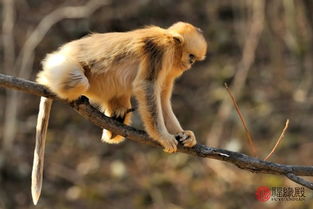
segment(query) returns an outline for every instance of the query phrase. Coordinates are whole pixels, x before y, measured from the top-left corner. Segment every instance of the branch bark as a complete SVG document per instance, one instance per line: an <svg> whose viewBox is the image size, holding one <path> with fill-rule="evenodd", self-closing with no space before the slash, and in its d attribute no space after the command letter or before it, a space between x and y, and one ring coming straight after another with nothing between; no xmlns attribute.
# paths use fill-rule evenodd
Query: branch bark
<svg viewBox="0 0 313 209"><path fill-rule="evenodd" d="M254 173L260 173L281 175L285 176L291 180L308 188L313 190L313 183L312 183L298 176L313 176L313 166L288 165L271 162L258 159L238 152L234 152L222 149L210 147L200 144L198 144L192 148L187 148L179 144L177 151L199 157L215 159L231 163L242 169L250 171ZM129 139L138 143L144 144L156 147L162 147L157 142L153 140L143 131L127 126L108 117L107 117L91 105L86 97L83 97L73 102L70 102L63 100L62 101L70 106L83 117L96 125L102 128L108 129L117 134L124 136ZM11 76L0 74L0 87L13 89L25 92L31 94L60 100L45 87L34 82Z"/></svg>

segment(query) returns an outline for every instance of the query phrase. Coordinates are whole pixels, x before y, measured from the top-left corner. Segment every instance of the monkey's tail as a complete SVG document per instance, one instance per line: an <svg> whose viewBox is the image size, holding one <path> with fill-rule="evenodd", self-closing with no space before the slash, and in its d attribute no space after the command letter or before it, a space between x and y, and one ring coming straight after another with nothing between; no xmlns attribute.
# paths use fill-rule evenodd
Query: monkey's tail
<svg viewBox="0 0 313 209"><path fill-rule="evenodd" d="M34 205L36 205L39 199L41 193L42 185L43 174L44 160L45 145L47 129L49 120L50 112L53 100L45 97L41 97L40 102L39 111L37 120L36 131L36 142L35 146L33 163L32 172L31 190L32 198Z"/></svg>

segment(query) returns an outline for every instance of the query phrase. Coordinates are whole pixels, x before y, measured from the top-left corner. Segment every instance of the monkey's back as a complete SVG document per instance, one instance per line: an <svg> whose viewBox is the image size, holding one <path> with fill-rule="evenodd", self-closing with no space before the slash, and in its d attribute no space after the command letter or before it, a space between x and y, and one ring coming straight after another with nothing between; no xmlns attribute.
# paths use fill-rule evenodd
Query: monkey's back
<svg viewBox="0 0 313 209"><path fill-rule="evenodd" d="M73 57L79 62L90 68L93 73L102 73L108 69L108 66L117 65L130 59L135 60L143 59L144 53L144 46L149 39L154 41L161 45L165 45L167 49L171 44L163 37L169 35L164 29L154 26L127 32L97 33L95 33L74 41L68 43L59 49L63 52L61 53L68 55L68 57ZM165 39L166 43L163 43Z"/></svg>

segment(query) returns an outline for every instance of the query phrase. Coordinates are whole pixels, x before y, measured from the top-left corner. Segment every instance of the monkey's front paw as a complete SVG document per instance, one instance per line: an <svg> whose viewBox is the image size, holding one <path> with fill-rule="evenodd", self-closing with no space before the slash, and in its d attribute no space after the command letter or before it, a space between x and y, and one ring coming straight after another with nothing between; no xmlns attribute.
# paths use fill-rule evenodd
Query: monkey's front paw
<svg viewBox="0 0 313 209"><path fill-rule="evenodd" d="M176 135L176 136L180 142L182 142L185 147L193 147L197 142L195 136L193 132L189 130L185 130L177 134Z"/></svg>
<svg viewBox="0 0 313 209"><path fill-rule="evenodd" d="M165 137L160 140L159 139L160 144L164 147L163 151L166 152L171 153L176 152L177 148L178 141L177 143L177 141L173 135L168 135L170 136Z"/></svg>

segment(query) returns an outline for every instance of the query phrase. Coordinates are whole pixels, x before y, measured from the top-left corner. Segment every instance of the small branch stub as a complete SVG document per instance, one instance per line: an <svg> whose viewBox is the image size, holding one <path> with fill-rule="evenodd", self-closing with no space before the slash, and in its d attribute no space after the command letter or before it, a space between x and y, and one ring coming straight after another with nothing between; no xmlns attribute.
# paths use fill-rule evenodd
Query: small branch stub
<svg viewBox="0 0 313 209"><path fill-rule="evenodd" d="M285 126L281 134L276 143L271 151L264 159L265 160L267 160L274 152L283 138L284 138L286 130L288 129L289 123L289 119L287 119Z"/></svg>

